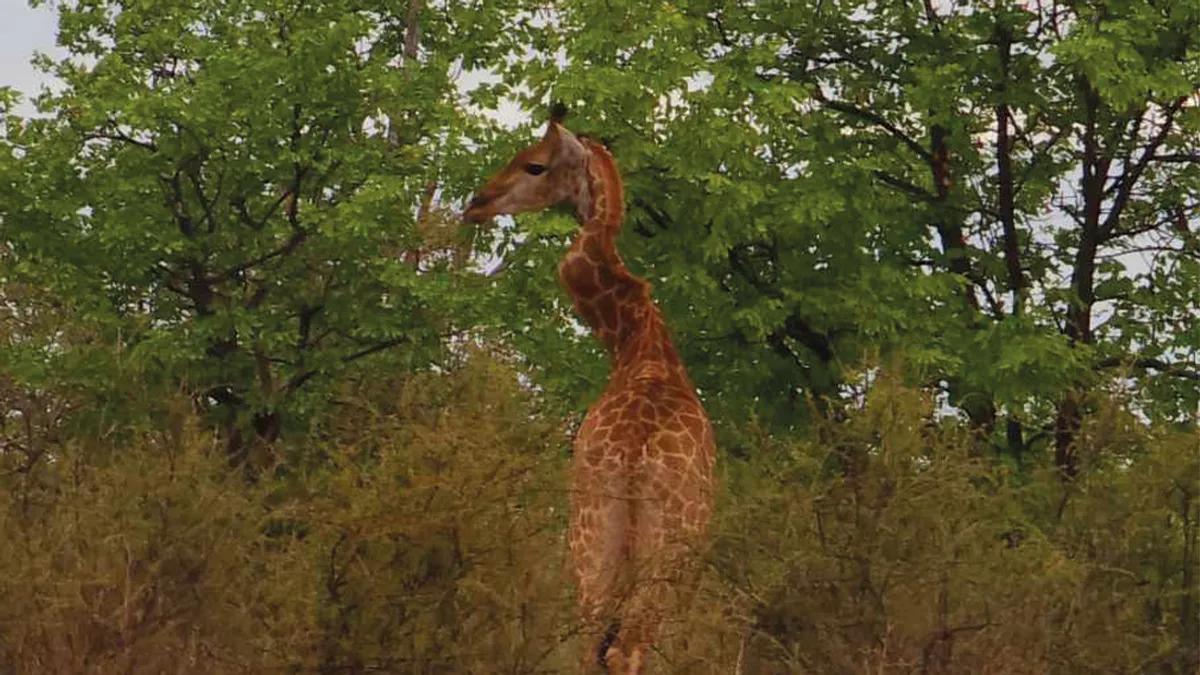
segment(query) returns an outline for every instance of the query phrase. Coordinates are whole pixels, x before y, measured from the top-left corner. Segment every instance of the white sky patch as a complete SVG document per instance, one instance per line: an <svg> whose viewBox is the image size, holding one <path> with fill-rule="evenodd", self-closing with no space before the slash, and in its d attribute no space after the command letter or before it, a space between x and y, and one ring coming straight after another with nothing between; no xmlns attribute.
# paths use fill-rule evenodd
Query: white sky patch
<svg viewBox="0 0 1200 675"><path fill-rule="evenodd" d="M36 114L31 99L47 88L52 88L57 84L53 77L36 69L31 62L36 52L45 53L56 59L65 57L67 53L56 46L57 15L48 5L34 10L21 0L0 0L0 82L0 86L12 87L23 94L23 99L14 111L23 118Z"/></svg>
<svg viewBox="0 0 1200 675"><path fill-rule="evenodd" d="M482 86L496 85L502 81L502 77L489 69L474 69L453 73L461 104L472 113L483 115L495 121L507 130L511 131L530 120L530 116L521 106L517 99L511 96L501 97L496 109L485 109L475 106L468 101L470 93ZM529 93L528 89L519 86L516 91L524 96ZM451 68L459 68L457 64Z"/></svg>

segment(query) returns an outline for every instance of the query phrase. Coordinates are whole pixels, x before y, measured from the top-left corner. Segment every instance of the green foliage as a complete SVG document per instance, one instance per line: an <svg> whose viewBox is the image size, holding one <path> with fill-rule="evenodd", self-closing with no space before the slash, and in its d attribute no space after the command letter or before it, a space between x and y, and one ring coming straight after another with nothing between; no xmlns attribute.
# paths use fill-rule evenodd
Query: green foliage
<svg viewBox="0 0 1200 675"><path fill-rule="evenodd" d="M846 373L868 355L901 353L923 367L910 373L919 384L941 388L996 445L1017 456L1032 449L998 432L997 417L1019 418L1024 434L1035 437L1067 390L1092 386L1094 373L1119 368L1149 395L1138 403L1147 415L1194 424L1200 396L1194 323L1200 130L1195 92L1200 86L1200 6L1193 0L1176 3L879 3L858 1L653 3L574 0L558 4L547 52L560 51L562 58L527 59L501 68L509 79L528 83L530 109L551 98L575 104L574 127L609 140L627 178L629 218L621 244L633 266L652 280L687 361L730 443L749 409L778 434L804 428L810 400L836 396ZM533 302L539 322L559 322L549 303ZM568 334L557 344L524 349L577 350ZM507 292L521 294L523 281L514 278ZM537 230L532 218L520 220L522 229Z"/></svg>
<svg viewBox="0 0 1200 675"><path fill-rule="evenodd" d="M62 92L41 97L42 119L5 118L0 167L6 279L53 295L92 338L85 344L26 334L3 353L4 367L35 387L54 377L94 391L100 408L123 398L117 383L132 377L192 391L228 430L266 437L301 431L338 381L371 360L406 370L441 361L447 338L497 337L520 353L536 382L567 411L579 412L604 380L605 363L592 341L569 324L570 308L552 271L572 227L561 215L522 217L517 226L462 236L454 258L430 258L417 270L403 254L422 247L422 205L463 196L542 124L541 115L507 135L475 112L514 99L536 112L554 98L574 106L571 125L612 143L626 179L630 218L620 244L634 269L648 277L726 442L741 444L740 422L750 410L776 433L803 434L811 410L823 411L865 356L903 354L918 385L938 388L976 424L982 439L1020 458L1047 448L1030 446L1067 395L1119 374L1136 382L1143 412L1158 419L1195 422L1197 387L1195 194L1200 193L1196 0L1163 6L1117 3L1048 8L1023 4L879 7L859 0L755 4L568 1L540 13L521 1L415 6L416 56L404 55L410 18L396 7L331 0L299 8L248 0L184 4L67 3L59 8L67 60L44 64L65 83ZM482 279L466 261L463 242L502 259L503 274ZM504 78L459 95L458 69L488 69ZM998 418L1020 423L1021 438L1001 433Z"/></svg>
<svg viewBox="0 0 1200 675"><path fill-rule="evenodd" d="M556 98L574 107L569 126L610 143L626 181L628 216L619 244L631 268L648 278L719 432L724 486L705 573L691 606L665 626L658 673L1195 672L1198 661L1200 307L1200 105L1200 6L1197 2L941 3L569 0L430 3L80 0L58 3L63 60L38 59L63 85L37 98L37 117L13 115L19 92L0 86L0 538L0 672L567 672L580 651L564 542L568 432L609 375L603 353L576 320L554 272L575 226L563 213L523 216L487 231L462 227L453 206L543 125L540 116L507 132L485 113L512 101L536 112ZM464 93L462 71L501 76Z"/></svg>
<svg viewBox="0 0 1200 675"><path fill-rule="evenodd" d="M420 46L427 55L395 62L406 27L388 6L336 1L294 6L271 2L63 3L59 42L72 56L50 67L64 88L37 101L43 116L25 121L8 115L0 145L0 211L3 215L5 282L32 285L55 297L94 338L91 344L64 342L51 335L20 335L5 364L32 386L46 385L42 366L107 400L120 399L119 383L131 377L157 381L165 391L184 385L222 419L232 435L254 423L260 435L273 439L281 418L290 428L322 405L334 380L362 359L390 349L396 363L424 364L439 359L444 338L479 323L474 308L483 294L476 279L438 263L417 275L400 253L424 245L415 223L415 206L428 183L457 194L480 173L464 139L482 132L460 106L449 63L488 48L455 36L464 11L422 14ZM502 23L511 7L493 4L470 20Z"/></svg>

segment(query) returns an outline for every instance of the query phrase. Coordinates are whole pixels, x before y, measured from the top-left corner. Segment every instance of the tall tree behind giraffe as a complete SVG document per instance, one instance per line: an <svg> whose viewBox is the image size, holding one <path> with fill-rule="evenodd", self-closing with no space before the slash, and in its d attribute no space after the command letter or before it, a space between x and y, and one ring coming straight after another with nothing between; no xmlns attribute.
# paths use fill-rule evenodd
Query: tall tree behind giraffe
<svg viewBox="0 0 1200 675"><path fill-rule="evenodd" d="M677 343L729 453L753 447L753 437L739 432L748 410L775 434L805 435L814 414L836 407L858 363L880 356L905 360L916 381L936 388L971 424L980 450L1030 468L1049 458L1069 477L1080 470L1072 445L1080 412L1093 407L1090 391L1134 382L1151 416L1198 423L1200 339L1193 327L1200 273L1200 72L1197 68L1200 6L1195 0L1170 3L872 3L865 0L703 4L571 0L559 4L562 29L548 33L545 49L564 58L514 63L504 81L523 81L533 102L551 93L564 100L603 101L588 112L587 128L619 144L629 200L623 249L656 284L656 300L676 321Z"/></svg>
<svg viewBox="0 0 1200 675"><path fill-rule="evenodd" d="M558 114L552 118L542 140L519 153L476 194L463 218L479 223L498 215L534 211L565 203L573 207L581 228L559 266L559 275L578 312L603 345L610 358L611 372L607 389L589 409L574 442L569 541L579 593L579 605L589 640L580 664L584 672L599 666L611 673L641 673L666 613L686 596L688 562L706 530L712 511L715 446L711 425L672 342L662 314L651 298L649 283L629 272L614 245L624 217L623 186L615 161L604 145L567 131Z"/></svg>

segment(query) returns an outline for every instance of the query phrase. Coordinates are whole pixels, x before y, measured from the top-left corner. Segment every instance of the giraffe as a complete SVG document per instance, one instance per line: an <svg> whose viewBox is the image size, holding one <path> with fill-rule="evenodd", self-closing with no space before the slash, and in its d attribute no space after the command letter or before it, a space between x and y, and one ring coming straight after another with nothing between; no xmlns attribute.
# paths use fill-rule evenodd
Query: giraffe
<svg viewBox="0 0 1200 675"><path fill-rule="evenodd" d="M694 546L702 541L713 509L715 447L712 427L668 332L663 316L652 299L650 283L629 272L615 246L624 216L623 185L615 160L603 144L564 128L561 113L552 115L542 140L521 151L477 192L464 213L465 221L479 223L499 215L542 210L562 203L571 206L581 226L557 270L578 314L601 342L609 357L611 370L606 390L590 407L574 439L571 473L571 509L568 538L585 633L593 638L581 659L581 672L604 671L621 675L642 673L666 612L687 594L685 581L695 570Z"/></svg>

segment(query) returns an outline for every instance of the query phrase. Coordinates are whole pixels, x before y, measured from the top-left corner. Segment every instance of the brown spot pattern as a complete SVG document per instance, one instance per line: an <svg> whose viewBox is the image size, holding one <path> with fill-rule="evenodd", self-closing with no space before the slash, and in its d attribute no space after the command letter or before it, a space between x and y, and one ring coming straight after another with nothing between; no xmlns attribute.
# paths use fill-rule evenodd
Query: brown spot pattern
<svg viewBox="0 0 1200 675"><path fill-rule="evenodd" d="M610 673L640 673L664 614L686 594L693 548L702 541L712 510L715 447L711 426L671 340L660 310L650 297L649 284L628 271L614 246L623 216L622 188L615 162L604 148L585 140L590 152L587 175L592 203L585 212L589 214L560 267L560 277L581 315L605 346L613 363L608 388L590 409L576 438L572 485L572 512L569 540L579 589L581 607L588 630L600 637L615 620L621 626L607 646L605 658ZM594 663L595 650L589 645L582 663Z"/></svg>

